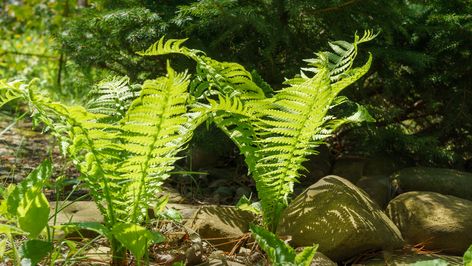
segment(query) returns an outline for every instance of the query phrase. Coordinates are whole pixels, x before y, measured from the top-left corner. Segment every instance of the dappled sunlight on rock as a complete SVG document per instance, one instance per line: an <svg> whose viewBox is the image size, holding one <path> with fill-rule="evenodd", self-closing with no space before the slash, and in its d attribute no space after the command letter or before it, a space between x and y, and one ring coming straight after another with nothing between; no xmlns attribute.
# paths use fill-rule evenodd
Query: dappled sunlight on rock
<svg viewBox="0 0 472 266"><path fill-rule="evenodd" d="M332 259L341 260L367 250L398 248L402 245L402 238L397 228L379 208L364 192L345 179L335 176L327 176L310 187L295 199L284 212L277 231L280 236L290 235L292 239L291 243L296 246L308 246L316 243L320 245L319 250Z"/></svg>

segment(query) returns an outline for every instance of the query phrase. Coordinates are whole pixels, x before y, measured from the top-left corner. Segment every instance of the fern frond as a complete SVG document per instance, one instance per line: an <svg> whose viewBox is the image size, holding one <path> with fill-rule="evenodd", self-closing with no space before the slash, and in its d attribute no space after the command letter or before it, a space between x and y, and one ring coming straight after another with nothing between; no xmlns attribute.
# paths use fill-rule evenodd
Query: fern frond
<svg viewBox="0 0 472 266"><path fill-rule="evenodd" d="M148 80L143 84L141 94L131 105L123 121L122 148L130 153L119 170L129 181L128 188L124 197L128 207L126 208L131 221L137 223L141 222L146 214L148 209L157 196L163 181L169 177L169 173L173 168L174 162L180 158L176 155L189 140L196 125L199 116L194 117L187 115L187 105L191 99L187 90L189 83L189 76L185 74L178 74L168 65L168 75L154 80Z"/></svg>
<svg viewBox="0 0 472 266"><path fill-rule="evenodd" d="M334 52L325 52L317 53L318 58L303 60L308 63L310 67L308 68L302 68L302 70L312 72L316 74L321 68L327 67L330 71L330 79L334 82L340 80L345 72L351 68L358 51L358 45L369 41L375 38L378 34L374 34L373 31L367 30L361 38L356 33L355 35L353 43L345 42L347 41L338 41L330 42L329 45Z"/></svg>
<svg viewBox="0 0 472 266"><path fill-rule="evenodd" d="M317 54L318 58L310 61L311 65L315 66L314 72L316 73L314 77L302 76L284 82L289 86L276 93L270 108L261 109L260 138L257 142L262 146L257 152L257 160L253 174L258 192L262 205L264 221L270 230L275 230L281 212L287 205L295 183L302 175L304 169L302 165L308 155L315 153L315 148L338 127L343 124L352 121L348 119L336 119L328 114L328 110L346 100L337 96L342 90L365 74L371 65L371 55L366 64L358 68L352 68L357 52L357 44L367 41L374 37L369 31L361 38L356 36L353 44L340 41L329 44L334 52L322 52ZM351 118L366 118L358 115Z"/></svg>
<svg viewBox="0 0 472 266"><path fill-rule="evenodd" d="M139 87L131 85L128 77L113 77L113 78L104 80L97 84L89 93L87 98L91 99L87 102L86 107L90 112L107 115L111 120L116 121L122 119L132 100L134 100L137 96Z"/></svg>
<svg viewBox="0 0 472 266"><path fill-rule="evenodd" d="M8 82L5 80L0 80L0 108L9 102L22 97L26 85L19 81Z"/></svg>
<svg viewBox="0 0 472 266"><path fill-rule="evenodd" d="M156 56L174 53L181 54L186 56L195 60L199 54L203 54L203 52L195 49L189 49L181 45L188 39L170 39L166 41L164 35L161 39L152 45L144 51L137 52L138 55L145 56Z"/></svg>
<svg viewBox="0 0 472 266"><path fill-rule="evenodd" d="M219 93L233 97L237 95L244 100L251 99L260 99L265 97L264 92L252 79L251 73L247 71L244 67L236 63L220 62L204 55L202 51L187 48L182 45L187 39L172 39L165 41L163 36L159 41L150 46L146 51L138 52L141 56L153 56L174 53L181 54L194 60L197 64L197 76L193 84L199 84L192 87L191 91L197 98L203 94L207 97Z"/></svg>

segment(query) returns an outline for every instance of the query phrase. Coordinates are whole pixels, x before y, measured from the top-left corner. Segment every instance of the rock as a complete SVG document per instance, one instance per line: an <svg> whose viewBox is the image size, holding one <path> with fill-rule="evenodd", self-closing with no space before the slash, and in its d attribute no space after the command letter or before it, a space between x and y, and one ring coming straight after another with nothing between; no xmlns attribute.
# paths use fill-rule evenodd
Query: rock
<svg viewBox="0 0 472 266"><path fill-rule="evenodd" d="M394 254L388 254L383 256L379 256L360 263L360 265L377 266L381 266L388 265L395 266L416 265L416 263L424 263L421 265L426 265L425 262L430 262L436 260L441 260L445 261L449 265L462 265L463 260L462 257L456 256L451 256L436 254L418 254L410 253L412 254L404 253L400 253L398 252ZM427 265L440 265L430 263L432 264Z"/></svg>
<svg viewBox="0 0 472 266"><path fill-rule="evenodd" d="M68 201L61 201L57 203L59 212L56 218L56 224L62 224L72 222L96 222L103 223L104 219L94 201L74 201L76 202ZM55 213L56 202L50 202L51 210L51 214ZM49 223L52 224L54 220L52 218Z"/></svg>
<svg viewBox="0 0 472 266"><path fill-rule="evenodd" d="M363 189L370 197L376 203L383 209L385 208L392 197L392 193L390 184L389 177L384 175L380 175L378 176L365 176L358 180L356 184L359 188Z"/></svg>
<svg viewBox="0 0 472 266"><path fill-rule="evenodd" d="M111 259L111 251L109 247L103 246L99 246L97 247L93 247L86 252L85 255L87 261L92 261L96 264L98 265L102 264L106 265L110 263Z"/></svg>
<svg viewBox="0 0 472 266"><path fill-rule="evenodd" d="M243 266L244 264L228 260L224 253L220 251L216 251L209 255L209 261L206 263L202 265L206 266Z"/></svg>
<svg viewBox="0 0 472 266"><path fill-rule="evenodd" d="M300 195L294 199L284 211L277 230L278 236L291 236L291 244L295 246L309 246L315 243L319 244L319 251L336 261L342 260L368 250L385 249L390 249L401 247L403 242L400 232L390 220L368 196L365 192L355 186L347 180L337 176L327 176L308 188Z"/></svg>
<svg viewBox="0 0 472 266"><path fill-rule="evenodd" d="M205 266L243 266L245 265L237 262L229 261L225 259L221 259L213 258L209 260L207 264L202 264Z"/></svg>
<svg viewBox="0 0 472 266"><path fill-rule="evenodd" d="M189 201L177 191L177 189L170 187L163 187L161 192L158 193L158 195L163 196L168 196L169 198L169 203L185 203Z"/></svg>
<svg viewBox="0 0 472 266"><path fill-rule="evenodd" d="M186 259L185 261L185 265L195 265L199 264L203 262L203 247L201 243L193 243L191 247L186 250L185 255Z"/></svg>
<svg viewBox="0 0 472 266"><path fill-rule="evenodd" d="M311 266L337 266L337 263L334 262L323 254L323 253L317 251L310 265Z"/></svg>
<svg viewBox="0 0 472 266"><path fill-rule="evenodd" d="M418 167L404 168L392 176L392 181L398 188L400 192L415 191L429 191L458 197L469 200L472 200L472 174L451 169L433 168Z"/></svg>
<svg viewBox="0 0 472 266"><path fill-rule="evenodd" d="M344 158L341 158L336 160L334 164L332 173L335 175L345 178L354 183L358 181L364 174L363 172L365 163L365 159L356 157L348 157Z"/></svg>
<svg viewBox="0 0 472 266"><path fill-rule="evenodd" d="M172 203L168 203L166 206L166 208L171 208L176 210L182 215L182 219L185 221L191 219L192 217L199 208L199 206L187 204L180 204Z"/></svg>
<svg viewBox="0 0 472 266"><path fill-rule="evenodd" d="M452 196L439 194L434 192L408 192L397 197L389 203L386 212L392 220L399 228L406 241L412 244L416 244L421 243L426 249L435 250L440 250L445 253L456 255L462 255L472 242L472 201L467 200Z"/></svg>
<svg viewBox="0 0 472 266"><path fill-rule="evenodd" d="M234 207L212 206L204 206L199 209L189 221L187 221L185 225L200 234L201 238L208 241L217 248L228 252L232 250L237 243L237 240L249 231L249 223L253 221L255 217L252 213L240 210Z"/></svg>

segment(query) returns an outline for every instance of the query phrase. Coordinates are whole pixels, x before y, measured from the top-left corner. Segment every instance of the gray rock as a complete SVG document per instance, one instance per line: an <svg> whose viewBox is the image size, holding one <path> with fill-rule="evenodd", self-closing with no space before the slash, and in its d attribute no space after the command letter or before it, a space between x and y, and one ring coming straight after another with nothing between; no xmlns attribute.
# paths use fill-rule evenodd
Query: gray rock
<svg viewBox="0 0 472 266"><path fill-rule="evenodd" d="M385 208L392 197L392 191L389 180L389 177L385 175L378 175L376 176L365 176L358 180L356 184L359 188L363 189L370 197L376 203L383 209Z"/></svg>
<svg viewBox="0 0 472 266"><path fill-rule="evenodd" d="M451 169L417 167L416 167L412 167L403 169L396 173L392 177L392 183L398 186L399 192L418 191L430 191L462 198L469 200L472 200L472 173L463 172Z"/></svg>
<svg viewBox="0 0 472 266"><path fill-rule="evenodd" d="M465 200L457 197L445 195L433 192L408 192L397 197L389 203L386 212L392 220L399 228L406 241L412 244L416 244L421 243L426 249L435 250L439 250L444 253L456 255L462 255L472 242L472 201Z"/></svg>
<svg viewBox="0 0 472 266"><path fill-rule="evenodd" d="M58 207L58 213L56 217L56 224L62 224L72 222L96 222L103 223L104 219L94 201L74 201L76 202L68 201L61 201L57 203ZM56 202L50 202L51 210L51 214L55 213ZM49 223L52 224L54 220L52 218Z"/></svg>
<svg viewBox="0 0 472 266"><path fill-rule="evenodd" d="M334 262L329 258L322 253L320 252L316 252L314 257L310 265L311 266L337 266L338 264Z"/></svg>
<svg viewBox="0 0 472 266"><path fill-rule="evenodd" d="M340 261L365 251L379 249L389 249L401 247L403 242L400 232L390 220L368 196L365 192L355 186L347 180L336 176L327 176L308 188L303 193L293 200L283 213L277 231L278 236L292 236L291 244L295 246L309 246L315 243L319 244L319 251L336 261Z"/></svg>
<svg viewBox="0 0 472 266"><path fill-rule="evenodd" d="M249 232L249 223L253 221L255 217L251 212L243 211L231 206L226 207L218 206L203 206L196 212L192 218L185 223L185 226L199 233L202 239L208 241L218 249L226 251L231 251L236 244L238 239L246 233Z"/></svg>
<svg viewBox="0 0 472 266"><path fill-rule="evenodd" d="M380 266L389 265L393 266L397 266L414 265L417 263L421 263L430 262L436 260L441 260L446 262L449 266L458 265L463 265L463 261L462 257L456 256L451 256L436 254L426 254L404 253L397 252L393 254L384 254L384 256L379 256L370 259L357 265ZM428 264L431 265L437 265L435 264Z"/></svg>

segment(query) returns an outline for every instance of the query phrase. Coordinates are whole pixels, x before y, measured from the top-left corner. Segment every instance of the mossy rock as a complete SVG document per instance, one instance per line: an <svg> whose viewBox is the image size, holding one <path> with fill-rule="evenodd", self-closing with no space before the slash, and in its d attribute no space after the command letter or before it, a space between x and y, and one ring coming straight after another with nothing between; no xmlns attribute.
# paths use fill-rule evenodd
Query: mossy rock
<svg viewBox="0 0 472 266"><path fill-rule="evenodd" d="M294 199L284 211L277 230L278 236L291 236L291 244L295 246L309 246L315 243L319 244L319 251L335 261L340 261L369 250L394 249L402 246L403 240L398 229L380 208L370 199L366 193L345 179L337 176L327 176L308 188L304 192Z"/></svg>
<svg viewBox="0 0 472 266"><path fill-rule="evenodd" d="M469 200L472 200L472 173L463 172L451 169L418 167L404 168L392 176L392 184L397 187L400 193L402 192L415 191L429 191L458 197Z"/></svg>
<svg viewBox="0 0 472 266"><path fill-rule="evenodd" d="M462 255L472 242L472 201L467 200L452 196L439 194L434 192L408 192L397 197L389 203L386 211L388 215L398 227L406 241L413 245L420 244L427 249L453 255Z"/></svg>

